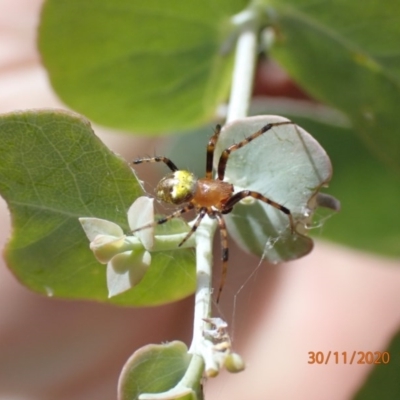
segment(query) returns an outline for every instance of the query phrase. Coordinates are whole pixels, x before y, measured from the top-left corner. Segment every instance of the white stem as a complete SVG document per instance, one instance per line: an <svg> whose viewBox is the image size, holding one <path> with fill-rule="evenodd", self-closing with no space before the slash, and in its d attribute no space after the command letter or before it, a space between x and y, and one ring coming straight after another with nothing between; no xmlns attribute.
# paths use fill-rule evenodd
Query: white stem
<svg viewBox="0 0 400 400"><path fill-rule="evenodd" d="M203 337L203 332L206 325L203 318L209 318L211 312L212 290L212 277L213 255L213 238L216 227L216 220L205 216L202 221L196 232L196 257L197 279L197 286L195 298L194 321L192 343L189 352L199 354Z"/></svg>
<svg viewBox="0 0 400 400"><path fill-rule="evenodd" d="M257 38L257 24L253 23L247 23L243 29L238 39L236 48L235 61L231 91L228 110L226 124L240 118L244 118L248 115L253 87L256 62L257 48L258 43Z"/></svg>
<svg viewBox="0 0 400 400"><path fill-rule="evenodd" d="M211 317L212 285L213 245L213 239L217 224L215 219L205 216L195 233L196 243L196 254L197 286L195 298L193 337L189 352L193 354L200 355L204 360L204 339L203 334L208 325L203 319ZM230 99L227 117L227 123L239 118L243 118L247 116L251 99L256 61L257 49L257 24L250 18L253 14L245 15L247 20L243 23L241 32L238 39L235 57L235 62Z"/></svg>

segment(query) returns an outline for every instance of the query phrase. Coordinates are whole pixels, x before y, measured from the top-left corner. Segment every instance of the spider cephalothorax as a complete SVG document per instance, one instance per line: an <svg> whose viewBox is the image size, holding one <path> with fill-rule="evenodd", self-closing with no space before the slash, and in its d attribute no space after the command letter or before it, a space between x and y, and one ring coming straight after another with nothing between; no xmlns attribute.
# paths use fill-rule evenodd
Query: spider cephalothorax
<svg viewBox="0 0 400 400"><path fill-rule="evenodd" d="M232 145L223 151L219 159L217 170L217 175L214 179L212 175L212 169L215 146L221 130L221 126L217 125L214 134L210 139L207 146L206 173L204 178L197 179L191 172L184 170L179 170L171 160L165 157L142 158L134 160L132 164L138 164L146 162L164 162L172 172L160 180L156 189L156 196L162 201L182 207L173 213L150 224L140 227L136 231L148 228L155 225L162 224L190 210L195 209L197 214L197 218L191 229L180 244L181 245L194 233L205 215L217 219L221 235L222 257L223 266L220 287L216 298L218 303L224 283L227 271L228 251L227 232L223 214L228 214L239 201L247 197L252 197L273 206L288 216L291 229L294 233L294 223L292 215L289 209L257 192L249 190L242 190L235 193L233 185L224 181L225 172L230 153L239 149L275 126L293 124L290 120L268 124L259 130L238 143Z"/></svg>

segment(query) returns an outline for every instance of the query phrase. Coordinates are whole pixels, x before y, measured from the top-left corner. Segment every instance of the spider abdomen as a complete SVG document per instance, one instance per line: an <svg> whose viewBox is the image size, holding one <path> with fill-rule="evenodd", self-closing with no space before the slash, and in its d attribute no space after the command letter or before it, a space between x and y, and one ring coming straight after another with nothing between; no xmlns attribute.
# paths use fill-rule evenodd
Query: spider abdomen
<svg viewBox="0 0 400 400"><path fill-rule="evenodd" d="M222 181L207 178L197 179L196 189L193 196L192 201L197 207L214 207L218 209L218 210L222 210L226 201L232 196L233 192L233 185Z"/></svg>
<svg viewBox="0 0 400 400"><path fill-rule="evenodd" d="M185 203L190 201L193 197L196 190L197 182L197 178L191 172L184 170L177 170L167 175L161 179L156 188L156 194L159 199L163 201L168 203L177 205Z"/></svg>

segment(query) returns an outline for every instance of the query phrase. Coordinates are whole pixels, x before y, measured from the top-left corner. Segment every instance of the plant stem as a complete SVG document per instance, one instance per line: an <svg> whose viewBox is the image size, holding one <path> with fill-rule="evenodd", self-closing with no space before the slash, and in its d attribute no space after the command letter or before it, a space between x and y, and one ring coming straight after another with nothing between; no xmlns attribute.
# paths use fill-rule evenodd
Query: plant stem
<svg viewBox="0 0 400 400"><path fill-rule="evenodd" d="M195 298L195 302L193 336L189 352L204 357L204 338L203 334L208 324L203 320L211 316L212 294L213 237L216 229L216 220L206 216L198 228L195 235L196 239L196 254L197 286ZM257 51L257 24L251 14L247 13L242 21L240 13L236 22L241 26L241 32L238 38L230 99L227 117L227 122L246 117L249 109L252 92Z"/></svg>
<svg viewBox="0 0 400 400"><path fill-rule="evenodd" d="M241 118L245 118L248 114L253 87L256 63L257 47L258 42L257 37L258 25L255 21L250 19L243 24L242 31L238 38L236 50L231 92L230 97L226 123L228 123Z"/></svg>
<svg viewBox="0 0 400 400"><path fill-rule="evenodd" d="M212 245L213 247L213 238L216 228L216 220L210 218L206 215L202 221L196 232L196 258L197 280L197 286L195 298L194 321L192 342L189 352L191 353L200 354L202 346L201 345L203 338L203 332L206 325L204 318L210 318L212 298L212 276L213 254Z"/></svg>

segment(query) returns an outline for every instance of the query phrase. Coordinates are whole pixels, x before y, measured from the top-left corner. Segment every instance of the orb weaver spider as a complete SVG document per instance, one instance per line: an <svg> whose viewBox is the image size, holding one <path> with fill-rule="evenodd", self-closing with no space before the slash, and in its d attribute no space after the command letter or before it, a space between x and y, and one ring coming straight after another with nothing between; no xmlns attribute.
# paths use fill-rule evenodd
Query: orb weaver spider
<svg viewBox="0 0 400 400"><path fill-rule="evenodd" d="M224 181L225 173L230 154L246 145L274 127L293 123L289 121L280 121L282 122L269 123L256 132L237 143L230 146L223 151L219 159L216 179L213 178L213 161L215 148L221 129L221 125L216 126L213 136L209 139L206 156L206 177L198 179L192 172L185 170L181 170L168 158L161 156L135 159L132 163L137 164L152 162L163 162L172 172L162 178L156 187L156 197L160 200L167 203L182 207L169 215L132 231L135 232L161 224L179 216L188 211L193 209L197 212L197 217L191 229L179 245L180 246L195 232L205 215L217 220L220 232L222 253L222 270L220 284L216 300L218 304L226 279L229 254L227 230L223 215L230 213L238 202L247 197L252 197L266 203L279 210L288 216L291 232L294 233L295 229L293 217L290 210L284 206L266 197L258 192L250 190L242 190L235 193L233 185Z"/></svg>

